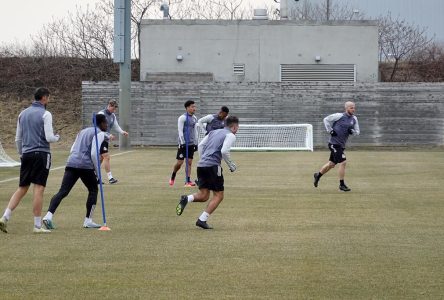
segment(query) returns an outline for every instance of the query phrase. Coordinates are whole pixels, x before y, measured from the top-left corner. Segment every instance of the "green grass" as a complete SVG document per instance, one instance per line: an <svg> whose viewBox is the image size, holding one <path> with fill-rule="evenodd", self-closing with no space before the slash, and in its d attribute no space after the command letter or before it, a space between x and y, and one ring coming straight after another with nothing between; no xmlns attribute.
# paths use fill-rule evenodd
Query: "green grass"
<svg viewBox="0 0 444 300"><path fill-rule="evenodd" d="M85 211L86 190L80 182L62 203L53 219L58 228L48 235L32 235L31 195L26 196L8 224L9 234L0 234L0 299L52 299L57 298L104 299L197 299L241 298L247 299L444 299L444 209L442 175L444 156L441 151L348 151L347 183L353 190L348 193L338 192L337 170L333 170L322 178L317 190L312 186L312 175L328 158L328 152L254 153L241 152L231 154L239 167L236 173L225 172L225 199L208 222L216 228L211 231L200 230L193 225L205 206L201 203L191 203L180 217L175 216L175 208L180 195L195 190L182 187L180 174L175 187L170 188L167 183L175 157L175 149L139 150L112 158L113 173L120 181L116 186L104 185L108 224L112 232L81 229ZM51 172L45 195L44 212L60 185L63 169ZM2 213L17 184L16 180L0 184L0 208ZM56 151L52 167L63 165L67 156L67 151ZM18 169L4 169L0 170L0 180L18 176ZM101 221L101 212L98 204L94 220Z"/></svg>

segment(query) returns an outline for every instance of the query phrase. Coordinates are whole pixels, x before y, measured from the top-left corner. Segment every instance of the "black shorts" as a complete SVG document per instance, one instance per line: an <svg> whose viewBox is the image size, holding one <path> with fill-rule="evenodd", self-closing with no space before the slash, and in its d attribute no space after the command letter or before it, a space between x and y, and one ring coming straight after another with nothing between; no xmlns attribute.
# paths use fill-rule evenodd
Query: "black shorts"
<svg viewBox="0 0 444 300"><path fill-rule="evenodd" d="M221 166L212 166L210 167L197 167L197 173L199 189L206 189L214 191L224 191L224 180Z"/></svg>
<svg viewBox="0 0 444 300"><path fill-rule="evenodd" d="M103 141L100 148L100 154L108 153L109 151L109 143L107 141Z"/></svg>
<svg viewBox="0 0 444 300"><path fill-rule="evenodd" d="M176 159L179 160L184 160L186 157L186 148L184 147L183 149L179 148L178 149L176 156ZM195 150L194 152L195 145L189 145L188 148L188 157L189 159L193 159Z"/></svg>
<svg viewBox="0 0 444 300"><path fill-rule="evenodd" d="M329 161L330 161L336 164L341 163L346 160L345 152L345 148L343 148L339 145L330 144L329 142L328 146L330 150L330 156Z"/></svg>
<svg viewBox="0 0 444 300"><path fill-rule="evenodd" d="M20 176L19 187L29 186L31 183L39 185L46 186L48 176L51 165L51 154L46 152L32 152L28 153L24 153L21 159Z"/></svg>

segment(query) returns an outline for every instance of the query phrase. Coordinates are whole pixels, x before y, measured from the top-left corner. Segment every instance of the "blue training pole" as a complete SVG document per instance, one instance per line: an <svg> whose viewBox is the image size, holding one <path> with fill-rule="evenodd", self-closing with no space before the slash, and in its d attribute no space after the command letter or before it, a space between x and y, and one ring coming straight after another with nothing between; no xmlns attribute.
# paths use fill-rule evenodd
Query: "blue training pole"
<svg viewBox="0 0 444 300"><path fill-rule="evenodd" d="M102 182L101 169L100 162L99 149L97 133L96 114L97 113L93 113L93 120L95 136L96 149L96 153L98 168L98 174L100 190L101 199L102 213L104 226L106 226L106 218L104 200L104 196Z"/></svg>
<svg viewBox="0 0 444 300"><path fill-rule="evenodd" d="M188 112L186 112L185 132L185 145L186 149L185 154L186 152L185 161L186 164L185 169L185 185L188 181L188 161L189 157L188 150L189 139L188 124Z"/></svg>

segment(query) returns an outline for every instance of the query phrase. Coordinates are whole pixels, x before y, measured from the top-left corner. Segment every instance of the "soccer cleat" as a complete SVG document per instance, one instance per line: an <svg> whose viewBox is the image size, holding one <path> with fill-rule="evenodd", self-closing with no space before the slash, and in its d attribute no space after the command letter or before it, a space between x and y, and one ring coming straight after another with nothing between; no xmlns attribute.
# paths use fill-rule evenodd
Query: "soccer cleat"
<svg viewBox="0 0 444 300"><path fill-rule="evenodd" d="M204 221L201 221L199 218L196 222L196 226L200 227L204 229L213 229L213 227L206 223L208 222Z"/></svg>
<svg viewBox="0 0 444 300"><path fill-rule="evenodd" d="M92 221L88 221L90 222L84 222L83 227L84 228L98 228L102 227L102 226Z"/></svg>
<svg viewBox="0 0 444 300"><path fill-rule="evenodd" d="M320 179L319 177L319 173L314 173L314 187L318 187L318 183Z"/></svg>
<svg viewBox="0 0 444 300"><path fill-rule="evenodd" d="M46 229L50 230L55 229L55 225L52 221L52 220L47 219L43 219L42 222Z"/></svg>
<svg viewBox="0 0 444 300"><path fill-rule="evenodd" d="M179 202L176 207L176 213L179 217L183 212L188 202L188 197L186 195L182 195Z"/></svg>
<svg viewBox="0 0 444 300"><path fill-rule="evenodd" d="M39 234L42 233L51 233L51 231L46 229L42 227L39 228L35 227L34 226L33 233Z"/></svg>
<svg viewBox="0 0 444 300"><path fill-rule="evenodd" d="M118 180L114 178L110 178L112 179L109 179L109 183L111 184L115 184L119 181Z"/></svg>
<svg viewBox="0 0 444 300"><path fill-rule="evenodd" d="M186 182L184 186L185 187L194 187L197 185L193 182L189 181L190 182Z"/></svg>
<svg viewBox="0 0 444 300"><path fill-rule="evenodd" d="M97 184L100 185L100 180L97 180ZM105 184L102 180L101 184L104 185Z"/></svg>
<svg viewBox="0 0 444 300"><path fill-rule="evenodd" d="M5 233L7 233L7 221L5 217L4 216L0 218L0 230L4 232Z"/></svg>
<svg viewBox="0 0 444 300"><path fill-rule="evenodd" d="M345 185L340 185L339 188L339 190L346 192L351 191L351 189L344 184Z"/></svg>
<svg viewBox="0 0 444 300"><path fill-rule="evenodd" d="M175 179L170 179L169 181L169 185L172 186L174 185L175 181Z"/></svg>

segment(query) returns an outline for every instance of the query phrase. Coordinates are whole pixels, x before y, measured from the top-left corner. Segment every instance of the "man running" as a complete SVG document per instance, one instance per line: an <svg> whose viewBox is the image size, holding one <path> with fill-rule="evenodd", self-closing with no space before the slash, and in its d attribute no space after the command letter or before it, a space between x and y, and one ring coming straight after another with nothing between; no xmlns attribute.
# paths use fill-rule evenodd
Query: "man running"
<svg viewBox="0 0 444 300"><path fill-rule="evenodd" d="M225 128L212 131L203 139L199 146L200 159L197 166L197 172L199 187L199 192L187 196L185 195L181 196L180 201L176 207L176 213L179 217L189 202L205 202L209 199L210 191L213 191L213 196L207 207L196 221L196 226L206 229L213 229L207 222L208 219L222 201L224 197L224 178L222 172L221 161L223 158L232 173L237 168L230 156L230 150L236 140L235 135L239 127L239 119L233 115L227 118Z"/></svg>
<svg viewBox="0 0 444 300"><path fill-rule="evenodd" d="M320 179L323 175L336 166L336 164L339 164L339 190L346 192L352 190L344 183L346 163L345 148L349 135L359 135L360 131L357 117L354 115L355 111L355 103L348 101L345 104L345 112L332 114L324 118L323 122L327 131L331 135L330 137L328 146L330 150L330 156L329 160L320 170L320 171L314 174L314 186L317 187Z"/></svg>
<svg viewBox="0 0 444 300"><path fill-rule="evenodd" d="M97 177L99 165L97 159L95 132L95 127L88 127L79 132L74 143L71 148L70 156L68 158L61 186L57 194L52 197L47 213L43 219L43 223L47 229L56 229L52 220L55 212L61 202L69 193L79 178L88 190L88 194L86 204L86 216L83 225L84 228L98 228L102 226L93 222L92 217L97 200L98 189L97 184ZM105 134L107 130L108 123L106 117L101 114L96 114L96 123L100 130L97 134L97 142L101 154L107 146L107 142L105 142Z"/></svg>

